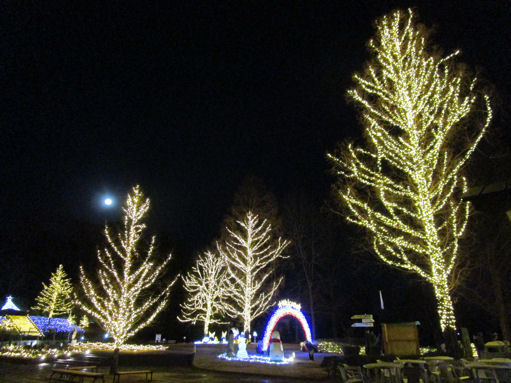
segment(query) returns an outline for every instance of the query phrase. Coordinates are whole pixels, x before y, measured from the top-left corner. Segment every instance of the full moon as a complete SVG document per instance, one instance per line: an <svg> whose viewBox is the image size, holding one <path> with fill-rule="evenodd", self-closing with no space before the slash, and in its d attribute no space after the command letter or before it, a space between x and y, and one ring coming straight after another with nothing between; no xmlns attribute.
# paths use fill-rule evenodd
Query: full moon
<svg viewBox="0 0 511 383"><path fill-rule="evenodd" d="M114 201L110 198L105 198L104 201L104 205L109 206L111 206L113 202Z"/></svg>

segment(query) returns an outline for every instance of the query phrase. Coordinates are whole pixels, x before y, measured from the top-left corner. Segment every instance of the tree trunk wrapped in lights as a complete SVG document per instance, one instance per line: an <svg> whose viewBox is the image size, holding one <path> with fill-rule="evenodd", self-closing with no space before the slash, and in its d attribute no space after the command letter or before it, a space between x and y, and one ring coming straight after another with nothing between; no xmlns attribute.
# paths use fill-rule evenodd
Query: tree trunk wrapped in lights
<svg viewBox="0 0 511 383"><path fill-rule="evenodd" d="M36 299L36 305L31 308L48 314L48 318L51 318L56 315L70 314L73 305L72 301L73 287L70 280L64 270L63 265L59 265L56 271L51 276L49 285L43 283L43 289Z"/></svg>
<svg viewBox="0 0 511 383"><path fill-rule="evenodd" d="M187 293L186 301L181 305L182 313L178 320L185 322L190 322L194 323L198 321L204 323L203 335L208 335L209 327L210 324L226 324L221 318L226 315L227 297L227 292L230 287L227 273L227 269L223 257L210 251L206 251L203 255L199 256L192 270L183 277L184 288Z"/></svg>
<svg viewBox="0 0 511 383"><path fill-rule="evenodd" d="M226 306L227 311L233 316L242 318L243 324L243 331L250 331L252 320L262 314L272 306L275 293L282 281L282 277L271 283L266 280L272 275L274 262L282 255L283 250L289 245L289 241L280 238L275 239L273 234L271 225L265 220L261 221L258 216L249 211L242 220L236 222L236 227L227 227L228 237L223 246L218 246L220 252L225 259L229 276L232 284L229 291L233 306Z"/></svg>
<svg viewBox="0 0 511 383"><path fill-rule="evenodd" d="M81 307L86 313L95 318L104 330L108 332L113 339L116 347L122 345L127 339L152 322L168 303L171 288L176 279L166 284L158 291L157 284L171 258L170 254L159 263L153 253L155 241L154 235L144 255L139 249L139 242L146 227L143 220L150 206L150 200L145 198L137 185L128 196L124 208L123 231L113 237L108 226L105 227L105 234L108 244L103 250L98 251L99 268L97 272L97 284L87 277L83 268L80 266L80 280L84 295L83 299L79 302Z"/></svg>
<svg viewBox="0 0 511 383"><path fill-rule="evenodd" d="M367 148L357 147L350 143L342 147L339 155L329 155L339 176L338 192L341 200L347 208L347 219L363 227L370 233L375 254L386 263L418 274L432 285L437 301L441 330L454 329L456 325L450 290L450 278L458 253L458 242L464 231L469 214L469 203L461 200L468 183L460 172L483 136L491 120L491 110L488 96L475 91L475 79L467 77L450 63L459 51L441 59L430 53L424 35L414 22L412 11L407 15L398 11L390 16L383 17L377 24L377 37L369 43L375 58L368 66L364 75L353 76L359 88L349 91L349 95L362 107ZM480 120L471 115L476 110Z"/></svg>

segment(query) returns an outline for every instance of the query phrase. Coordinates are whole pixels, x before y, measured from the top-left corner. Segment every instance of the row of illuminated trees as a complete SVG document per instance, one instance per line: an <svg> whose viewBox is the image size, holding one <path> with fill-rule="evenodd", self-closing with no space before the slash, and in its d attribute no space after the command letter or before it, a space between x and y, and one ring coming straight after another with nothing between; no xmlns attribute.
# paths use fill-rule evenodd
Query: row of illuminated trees
<svg viewBox="0 0 511 383"><path fill-rule="evenodd" d="M49 285L44 284L41 294L36 298L37 304L34 308L44 312L50 317L71 312L73 302L96 320L113 339L116 346L123 344L127 339L151 323L167 304L171 289L176 280L166 281L161 278L170 259L170 255L161 260L153 253L155 242L154 236L146 249L141 244L145 226L145 221L150 202L136 185L128 196L124 208L123 229L113 234L107 225L104 232L108 245L97 253L99 264L95 278L91 278L80 268L81 293L75 296L72 285L61 264L51 277ZM290 242L275 237L270 224L248 211L242 220L236 222L236 227L227 227L228 237L224 242L218 242L215 251L207 251L197 259L195 266L183 279L185 289L188 293L187 301L182 305L182 321L204 321L204 333L208 334L209 323L219 323L220 316L227 315L242 320L245 331L249 331L252 320L266 311L273 303L273 299L282 279L269 280L273 275L275 262ZM157 288L158 283L163 287Z"/></svg>
<svg viewBox="0 0 511 383"><path fill-rule="evenodd" d="M347 220L363 228L371 242L372 250L383 262L418 275L432 286L435 294L441 330L455 330L456 322L451 295L457 281L453 277L459 257L459 242L466 228L470 210L469 203L462 199L469 185L462 171L488 128L492 115L489 98L478 86L475 78L470 76L454 61L459 52L442 57L428 40L424 27L417 25L412 12L396 12L377 21L377 34L369 43L372 57L363 73L353 76L357 87L348 93L361 109L366 144L345 143L335 154L328 155L338 175L337 195ZM271 266L289 243L273 236L271 226L250 212L227 228L227 235L211 249L198 258L192 270L183 279L188 296L183 306L182 320L204 322L204 329L226 317L239 317L243 322L244 331L250 329L250 322L267 309L281 281L272 274ZM154 239L143 253L139 250L139 239L145 227L142 220L150 205L137 186L130 195L124 209L124 230L115 236L106 228L108 247L98 253L99 267L94 282L81 270L80 278L83 291L81 307L101 324L119 344L152 321L166 305L174 281L167 281L157 293L154 287L171 257L158 261L153 254Z"/></svg>
<svg viewBox="0 0 511 383"><path fill-rule="evenodd" d="M170 259L170 255L160 261L153 253L155 241L153 236L147 249L142 250L141 239L146 226L144 222L150 203L143 195L138 185L129 193L123 209L123 228L117 233L112 233L109 227L105 226L106 247L98 252L97 256L99 263L95 278L89 278L80 266L80 277L81 293L76 293L61 264L51 276L49 284L43 283L43 288L36 300L36 305L32 308L47 314L49 319L56 315L68 314L70 323L74 321L72 310L77 305L85 314L80 322L80 327L88 327L88 314L113 338L116 346L123 344L128 338L151 323L167 304L171 288L175 281L164 282L164 288L156 289L155 285L163 274Z"/></svg>
<svg viewBox="0 0 511 383"><path fill-rule="evenodd" d="M269 280L273 276L274 264L288 245L288 241L277 238L273 234L271 224L248 211L242 219L236 222L234 227L227 227L227 239L222 242L217 242L216 249L207 251L198 257L192 270L183 278L184 287L188 294L186 300L182 306L182 314L179 320L187 322L195 322L199 321L204 323L204 334L208 334L208 325L214 323L221 324L226 316L242 319L243 325L243 331L250 331L252 320L262 314L272 306L275 294L283 278Z"/></svg>

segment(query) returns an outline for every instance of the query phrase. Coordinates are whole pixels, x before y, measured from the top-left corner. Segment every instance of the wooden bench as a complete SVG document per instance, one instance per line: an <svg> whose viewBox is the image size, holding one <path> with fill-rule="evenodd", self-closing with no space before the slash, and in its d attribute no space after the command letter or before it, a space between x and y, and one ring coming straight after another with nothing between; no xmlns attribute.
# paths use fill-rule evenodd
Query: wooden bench
<svg viewBox="0 0 511 383"><path fill-rule="evenodd" d="M63 369L57 369L53 368L49 381L51 382L54 378L55 373L59 375L55 379L62 381L68 381L72 380L75 376L79 378L79 382L83 382L83 378L91 378L93 383L99 378L104 383L104 373L100 372L95 372L80 370L75 369L77 368Z"/></svg>
<svg viewBox="0 0 511 383"><path fill-rule="evenodd" d="M79 370L85 370L87 369L94 370L96 373L98 369L97 366L93 365L87 365L79 366L81 365L77 365L75 366L70 366L66 369Z"/></svg>
<svg viewBox="0 0 511 383"><path fill-rule="evenodd" d="M152 381L152 374L153 374L152 370L130 370L126 371L118 371L114 372L114 376L113 383L117 382L119 383L120 381L120 376L124 375L139 374L145 374L146 376L146 381ZM151 378L148 380L149 376Z"/></svg>

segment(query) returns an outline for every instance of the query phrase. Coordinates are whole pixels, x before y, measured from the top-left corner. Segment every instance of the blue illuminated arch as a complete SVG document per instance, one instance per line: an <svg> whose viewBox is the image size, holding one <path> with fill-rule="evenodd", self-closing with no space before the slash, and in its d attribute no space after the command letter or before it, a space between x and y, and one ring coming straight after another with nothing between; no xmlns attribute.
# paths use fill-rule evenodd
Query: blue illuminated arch
<svg viewBox="0 0 511 383"><path fill-rule="evenodd" d="M312 337L310 328L308 323L305 317L301 311L301 306L297 303L287 300L283 300L278 303L278 309L273 313L268 322L264 333L262 349L265 351L268 349L271 336L274 330L276 325L280 319L284 317L289 315L294 317L298 320L302 327L305 333L306 340L312 343Z"/></svg>

